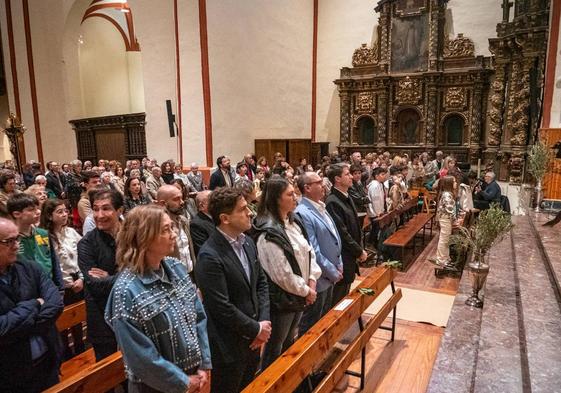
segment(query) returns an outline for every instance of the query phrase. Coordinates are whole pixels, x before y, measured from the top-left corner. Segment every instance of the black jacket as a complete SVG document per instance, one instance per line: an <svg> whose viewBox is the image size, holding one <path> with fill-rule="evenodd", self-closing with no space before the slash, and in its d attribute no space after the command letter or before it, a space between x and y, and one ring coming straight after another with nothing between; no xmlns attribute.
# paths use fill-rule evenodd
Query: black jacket
<svg viewBox="0 0 561 393"><path fill-rule="evenodd" d="M64 192L64 182L65 180L63 175L59 173L58 179L57 176L51 171L45 176L47 180L47 188L51 190L56 196L57 198L61 198L61 193Z"/></svg>
<svg viewBox="0 0 561 393"><path fill-rule="evenodd" d="M370 202L365 188L362 183L354 182L352 186L348 191L349 196L351 197L356 208L357 212L367 212L367 207Z"/></svg>
<svg viewBox="0 0 561 393"><path fill-rule="evenodd" d="M209 190L214 190L215 188L222 187L226 186L227 184L225 180L224 176L220 168L217 169L217 170L213 172L210 178L209 185ZM228 171L227 176L229 176L231 186L232 185L234 184L234 179L233 179L230 171Z"/></svg>
<svg viewBox="0 0 561 393"><path fill-rule="evenodd" d="M202 293L203 302L208 319L207 327L212 356L212 364L227 364L238 363L241 367L245 367L244 363L252 351L248 348L260 331L260 326L258 322L270 320L268 289L266 277L257 257L257 249L251 238L247 237L243 247L250 263L251 273L251 281L247 279L243 266L226 238L216 229L200 250L195 270L196 281Z"/></svg>
<svg viewBox="0 0 561 393"><path fill-rule="evenodd" d="M115 258L116 246L115 241L112 236L96 228L84 235L78 244L78 264L84 278L85 299L87 315L88 337L89 341L93 343L103 343L115 340L114 334L111 328L106 323L104 317L105 308L110 292L117 277L117 267ZM105 278L100 279L91 277L88 272L93 266L106 271L109 275Z"/></svg>
<svg viewBox="0 0 561 393"><path fill-rule="evenodd" d="M362 253L363 249L362 244L362 229L359 222L356 209L351 198L346 196L334 187L332 187L331 192L326 200L326 209L334 220L342 242L343 278L346 283L353 283L355 276L359 271L356 260Z"/></svg>
<svg viewBox="0 0 561 393"><path fill-rule="evenodd" d="M193 243L195 254L198 255L201 248L206 241L215 230L215 226L211 218L204 213L198 212L196 216L191 220L190 225L191 236Z"/></svg>
<svg viewBox="0 0 561 393"><path fill-rule="evenodd" d="M18 261L8 269L9 285L0 280L0 391L22 391L16 386L23 370L32 366L30 336L41 336L48 347L47 355L53 367L59 368L60 362L60 353L59 336L55 324L56 320L63 310L63 302L62 297L57 288L47 276L39 265L28 260L18 259ZM44 304L40 305L36 298L44 299Z"/></svg>

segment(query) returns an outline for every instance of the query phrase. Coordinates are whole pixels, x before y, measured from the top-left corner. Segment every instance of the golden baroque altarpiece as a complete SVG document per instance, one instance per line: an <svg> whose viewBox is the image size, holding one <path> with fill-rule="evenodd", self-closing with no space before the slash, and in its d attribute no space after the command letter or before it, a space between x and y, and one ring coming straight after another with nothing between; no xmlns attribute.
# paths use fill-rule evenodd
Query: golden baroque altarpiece
<svg viewBox="0 0 561 393"><path fill-rule="evenodd" d="M531 77L540 97L543 80L543 63L546 49L549 0L518 0L514 5L514 20L510 23L509 16L512 3L505 0L503 21L497 25L498 38L489 39L492 57L476 56L473 40L461 33L449 38L445 32L447 0L380 0L375 9L379 14L377 40L371 48L364 44L353 53L352 67L342 67L340 78L336 80L340 98L340 152L360 151L366 153L372 151L406 152L411 155L416 152L441 150L456 157L460 161L476 164L480 159L483 166L492 160L501 180L519 181L527 145L533 141L537 132L537 114L541 108L539 102L532 104Z"/></svg>

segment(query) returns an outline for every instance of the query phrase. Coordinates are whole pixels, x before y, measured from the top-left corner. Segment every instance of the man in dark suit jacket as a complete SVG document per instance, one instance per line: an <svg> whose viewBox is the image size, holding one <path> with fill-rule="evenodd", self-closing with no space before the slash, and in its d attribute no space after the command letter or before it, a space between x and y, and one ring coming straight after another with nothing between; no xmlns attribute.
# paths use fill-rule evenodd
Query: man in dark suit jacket
<svg viewBox="0 0 561 393"><path fill-rule="evenodd" d="M211 392L218 393L239 392L251 382L258 368L260 357L260 349L269 339L271 332L267 279L257 257L257 251L254 242L242 233L251 228L250 212L240 190L227 187L213 192L210 197L209 210L217 228L200 250L198 261L195 267L195 277L201 291L208 322L207 326L213 366Z"/></svg>
<svg viewBox="0 0 561 393"><path fill-rule="evenodd" d="M216 161L218 169L211 174L209 185L209 189L212 190L219 187L232 187L234 184L234 179L231 174L230 159L226 156L219 156Z"/></svg>
<svg viewBox="0 0 561 393"><path fill-rule="evenodd" d="M326 198L326 209L334 220L342 242L343 279L334 285L333 294L332 306L335 305L349 293L350 287L355 278L355 274L359 273L359 269L356 261L365 261L367 257L367 253L362 246L362 230L354 203L348 194L348 190L352 185L353 179L347 164L332 164L328 171L328 177L333 185L330 195Z"/></svg>
<svg viewBox="0 0 561 393"><path fill-rule="evenodd" d="M49 172L45 176L47 180L47 188L51 190L56 196L56 197L60 199L65 197L64 192L64 177L60 172L60 168L57 162L52 161L48 165Z"/></svg>
<svg viewBox="0 0 561 393"><path fill-rule="evenodd" d="M193 243L195 254L198 256L199 251L206 241L215 230L215 226L208 209L211 191L206 190L198 193L196 197L196 200L198 211L197 215L191 220L190 225L191 236Z"/></svg>
<svg viewBox="0 0 561 393"><path fill-rule="evenodd" d="M481 210L489 209L491 203L496 202L500 202L501 194L501 190L499 185L495 180L495 176L494 172L487 172L484 177L484 180L486 184L485 188L482 190L475 190L476 192L474 196L474 207Z"/></svg>

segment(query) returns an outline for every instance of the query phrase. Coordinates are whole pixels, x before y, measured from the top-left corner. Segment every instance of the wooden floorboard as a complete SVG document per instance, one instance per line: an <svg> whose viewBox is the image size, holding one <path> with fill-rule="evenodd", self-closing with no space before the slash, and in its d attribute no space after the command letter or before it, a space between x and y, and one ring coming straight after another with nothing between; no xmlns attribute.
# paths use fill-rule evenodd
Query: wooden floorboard
<svg viewBox="0 0 561 393"><path fill-rule="evenodd" d="M395 342L390 341L390 332L381 330L377 331L370 341L367 347L366 368L367 377L364 392L375 393L422 393L426 391L440 342L444 329L430 325L399 320L398 319ZM360 379L352 376L344 376L333 393L354 393L360 391ZM349 369L356 371L360 371L360 360L356 359Z"/></svg>

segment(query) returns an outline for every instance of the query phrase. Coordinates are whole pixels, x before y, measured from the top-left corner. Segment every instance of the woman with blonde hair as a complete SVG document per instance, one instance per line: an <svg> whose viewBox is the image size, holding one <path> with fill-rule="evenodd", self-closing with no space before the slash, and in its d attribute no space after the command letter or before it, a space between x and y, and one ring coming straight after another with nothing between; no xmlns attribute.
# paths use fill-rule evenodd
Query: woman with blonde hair
<svg viewBox="0 0 561 393"><path fill-rule="evenodd" d="M176 239L173 223L162 206L154 205L136 206L128 215L118 235L116 260L121 271L112 289L105 312L105 319L115 333L128 373L129 392L200 392L208 382L208 370L212 367L206 326L207 318L194 286L184 265L179 260L166 256L173 251Z"/></svg>

